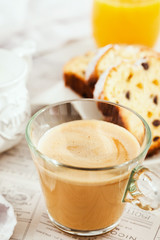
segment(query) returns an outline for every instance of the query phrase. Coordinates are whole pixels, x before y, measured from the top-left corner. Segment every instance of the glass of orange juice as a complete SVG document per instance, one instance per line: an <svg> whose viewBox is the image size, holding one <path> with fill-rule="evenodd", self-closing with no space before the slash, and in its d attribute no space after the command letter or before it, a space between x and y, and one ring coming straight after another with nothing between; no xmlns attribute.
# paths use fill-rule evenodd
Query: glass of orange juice
<svg viewBox="0 0 160 240"><path fill-rule="evenodd" d="M139 44L146 45L150 47L153 47L157 39L159 34L160 24L160 0L93 0L92 19L93 35L98 46L101 47L107 44L112 43L116 43Z"/></svg>

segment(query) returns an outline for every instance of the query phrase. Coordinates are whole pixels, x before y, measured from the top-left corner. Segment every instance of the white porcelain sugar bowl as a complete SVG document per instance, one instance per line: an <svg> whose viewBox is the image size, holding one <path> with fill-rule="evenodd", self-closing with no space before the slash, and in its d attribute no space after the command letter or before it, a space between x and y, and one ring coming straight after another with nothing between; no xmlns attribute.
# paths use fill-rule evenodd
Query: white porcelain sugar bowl
<svg viewBox="0 0 160 240"><path fill-rule="evenodd" d="M26 86L26 82L30 68L30 62L28 65L28 58L27 61L24 55L22 58L23 48L18 48L13 51L11 51L4 49L0 49L0 153L12 147L18 143L21 139L24 134L26 124L30 116L30 108L29 95ZM25 47L24 51L25 55L27 51ZM31 54L32 51L29 50ZM21 57L17 55L21 55Z"/></svg>

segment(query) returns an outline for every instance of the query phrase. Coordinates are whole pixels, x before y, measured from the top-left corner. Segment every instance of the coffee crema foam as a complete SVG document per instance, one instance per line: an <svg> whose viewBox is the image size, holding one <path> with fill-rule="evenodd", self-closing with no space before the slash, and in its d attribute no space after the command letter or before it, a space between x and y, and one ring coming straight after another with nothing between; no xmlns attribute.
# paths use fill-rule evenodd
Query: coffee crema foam
<svg viewBox="0 0 160 240"><path fill-rule="evenodd" d="M98 120L77 120L61 124L48 130L40 139L38 145L38 150L50 158L55 160L63 164L72 166L76 167L87 168L99 168L113 166L121 164L134 158L138 155L140 150L140 146L137 140L130 132L123 128L119 126L112 123L107 122Z"/></svg>

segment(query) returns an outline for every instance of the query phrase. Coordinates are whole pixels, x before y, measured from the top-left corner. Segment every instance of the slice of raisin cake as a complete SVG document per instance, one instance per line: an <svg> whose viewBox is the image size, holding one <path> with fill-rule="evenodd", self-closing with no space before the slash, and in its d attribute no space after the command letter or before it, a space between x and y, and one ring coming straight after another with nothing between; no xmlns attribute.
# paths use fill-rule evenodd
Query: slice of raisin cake
<svg viewBox="0 0 160 240"><path fill-rule="evenodd" d="M94 52L89 52L84 55L76 57L72 59L68 62L65 65L63 69L63 76L65 84L65 86L69 87L81 96L84 97L92 98L93 96L93 90L89 87L88 83L85 78L86 69L89 63L95 54Z"/></svg>
<svg viewBox="0 0 160 240"><path fill-rule="evenodd" d="M149 48L143 46L133 45L126 45L110 44L100 49L90 61L86 70L86 81L88 81L88 85L94 88L94 87L100 76L103 73L108 69L119 64L123 59L123 61L134 62L138 59L154 55L159 55L155 51Z"/></svg>
<svg viewBox="0 0 160 240"><path fill-rule="evenodd" d="M137 61L135 64L127 62L122 62L116 67L111 69L105 78L103 89L99 95L99 98L107 100L124 105L136 111L146 120L150 127L152 134L152 143L148 153L148 155L151 155L160 149L160 57L153 56L151 57L145 58ZM127 117L122 115L123 121L127 123Z"/></svg>

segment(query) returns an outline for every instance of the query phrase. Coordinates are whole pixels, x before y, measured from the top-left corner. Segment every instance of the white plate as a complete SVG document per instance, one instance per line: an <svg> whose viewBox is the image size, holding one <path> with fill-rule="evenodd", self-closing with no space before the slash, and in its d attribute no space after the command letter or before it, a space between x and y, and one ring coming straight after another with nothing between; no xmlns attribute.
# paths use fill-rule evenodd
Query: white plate
<svg viewBox="0 0 160 240"><path fill-rule="evenodd" d="M46 105L51 104L62 101L71 99L75 99L80 98L79 95L78 95L68 88L64 86L64 85L63 81L60 81L60 82L53 86L53 88L51 88L43 93L43 94L38 95L37 97L32 99L32 104L35 105Z"/></svg>

